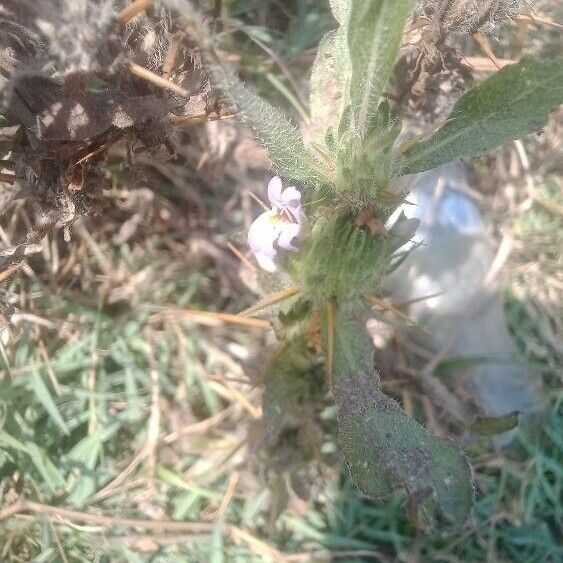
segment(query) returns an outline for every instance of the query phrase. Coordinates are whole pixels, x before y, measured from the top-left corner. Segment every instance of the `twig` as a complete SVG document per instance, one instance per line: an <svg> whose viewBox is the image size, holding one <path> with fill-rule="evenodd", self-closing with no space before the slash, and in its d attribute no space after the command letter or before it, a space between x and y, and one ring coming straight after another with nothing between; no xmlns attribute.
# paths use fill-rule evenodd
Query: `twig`
<svg viewBox="0 0 563 563"><path fill-rule="evenodd" d="M522 140L515 140L514 142L517 153L525 173L526 185L529 197L546 209L559 216L563 216L563 207L542 197L537 189L532 175L530 171L531 169L530 162Z"/></svg>
<svg viewBox="0 0 563 563"><path fill-rule="evenodd" d="M57 377L52 367L45 344L42 338L39 338L38 342L39 348L40 353L45 363L46 370L50 379L54 389L57 396L60 397L62 393Z"/></svg>
<svg viewBox="0 0 563 563"><path fill-rule="evenodd" d="M172 432L164 437L161 441L165 444L169 444L172 443L180 437L196 434L203 434L208 432L215 426L219 424L229 417L235 411L235 405L233 404L222 411L208 418L181 429L178 431Z"/></svg>
<svg viewBox="0 0 563 563"><path fill-rule="evenodd" d="M151 351L152 350L148 350L146 355L149 364L151 401L149 421L148 422L146 442L145 448L147 453L149 475L152 480L156 472L156 454L158 443L161 416L159 404L160 398L160 375L157 363Z"/></svg>
<svg viewBox="0 0 563 563"><path fill-rule="evenodd" d="M67 557L65 552L57 530L53 524L53 522L50 522L50 525L55 542L63 563L69 563L69 561Z"/></svg>
<svg viewBox="0 0 563 563"><path fill-rule="evenodd" d="M498 70L497 63L502 68L508 65L514 64L518 61L510 59L496 59L497 64L494 64L489 58L485 57L462 57L461 64L468 67L473 70L480 72L494 72Z"/></svg>
<svg viewBox="0 0 563 563"><path fill-rule="evenodd" d="M268 295L259 301L254 305L242 311L240 315L244 317L254 314L266 308L286 300L300 293L300 289L294 286Z"/></svg>
<svg viewBox="0 0 563 563"><path fill-rule="evenodd" d="M519 21L531 22L546 25L555 27L559 29L563 29L563 24L556 22L550 18L544 16L533 14L520 14L516 16L516 20Z"/></svg>
<svg viewBox="0 0 563 563"><path fill-rule="evenodd" d="M235 492L240 479L240 474L238 471L234 471L231 475L228 482L226 491L224 496L219 507L216 512L213 516L216 521L223 517L227 510L231 502Z"/></svg>
<svg viewBox="0 0 563 563"><path fill-rule="evenodd" d="M285 557L281 552L243 530L234 526L229 526L228 528L231 536L235 541L239 540L245 543L257 554L265 558L272 559L277 562L282 563L285 561Z"/></svg>
<svg viewBox="0 0 563 563"><path fill-rule="evenodd" d="M416 323L413 319L403 312L398 309L393 305L388 303L374 295L366 295L365 298L370 304L379 308L386 312L391 312L403 320L412 325L416 325Z"/></svg>
<svg viewBox="0 0 563 563"><path fill-rule="evenodd" d="M491 61L497 69L501 69L502 65L501 63L494 53L488 40L483 34L477 31L472 36L474 40L483 52Z"/></svg>
<svg viewBox="0 0 563 563"><path fill-rule="evenodd" d="M16 272L21 268L22 264L23 263L18 263L9 267L5 270L1 272L0 273L0 284L8 279Z"/></svg>
<svg viewBox="0 0 563 563"><path fill-rule="evenodd" d="M161 88L173 91L184 97L189 98L189 92L177 84L170 81L142 66L129 60L127 65L131 72L137 76Z"/></svg>
<svg viewBox="0 0 563 563"><path fill-rule="evenodd" d="M132 475L136 469L147 455L146 449L142 449L133 459L122 472L109 483L99 491L90 499L89 503L93 503L104 499L112 495L114 491Z"/></svg>
<svg viewBox="0 0 563 563"><path fill-rule="evenodd" d="M236 248L232 243L228 242L227 246L231 251L241 262L242 263L251 270L251 271L256 272L256 268L253 263Z"/></svg>
<svg viewBox="0 0 563 563"><path fill-rule="evenodd" d="M488 270L483 282L483 287L489 290L497 278L502 268L508 259L512 250L514 243L514 236L507 234L503 238L495 256Z"/></svg>
<svg viewBox="0 0 563 563"><path fill-rule="evenodd" d="M0 274L2 274L8 269L24 261L29 256L41 252L43 248L38 244L57 224L57 220L51 216L43 221L43 223L28 233L25 242L0 252Z"/></svg>
<svg viewBox="0 0 563 563"><path fill-rule="evenodd" d="M94 514L48 505L27 500L21 500L0 511L0 522L20 513L29 512L44 514L69 520L107 527L123 526L160 532L195 533L210 533L213 529L213 524L205 522L181 522L165 520L153 520L124 518Z"/></svg>
<svg viewBox="0 0 563 563"><path fill-rule="evenodd" d="M252 192L248 190L245 192L253 199L264 209L267 211L270 211L270 207L263 202L257 195Z"/></svg>
<svg viewBox="0 0 563 563"><path fill-rule="evenodd" d="M212 121L220 121L232 119L237 114L219 115L198 114L196 115L190 115L172 116L172 122L177 126L185 126L194 125L202 123L206 123Z"/></svg>
<svg viewBox="0 0 563 563"><path fill-rule="evenodd" d="M170 310L166 313L185 317L197 322L211 326L219 326L226 323L229 324L265 329L271 329L271 324L265 320L249 317L242 317L238 315L184 309L179 310Z"/></svg>
<svg viewBox="0 0 563 563"><path fill-rule="evenodd" d="M127 23L137 15L141 12L145 10L152 2L152 0L135 0L134 2L122 10L120 14L117 16L117 20L121 25L125 25Z"/></svg>
<svg viewBox="0 0 563 563"><path fill-rule="evenodd" d="M120 527L142 529L156 533L193 535L194 534L211 534L216 527L216 523L206 522L183 522L164 520L151 520L111 517L98 514L91 514L74 510L44 504L26 500L21 500L0 511L0 521L25 512L32 512L67 520L67 522L53 521L53 523L71 525L72 521L97 525L105 528L104 533L110 528ZM241 541L245 543L256 553L280 563L284 561L284 557L282 553L245 531L233 525L226 525L225 529L235 542Z"/></svg>

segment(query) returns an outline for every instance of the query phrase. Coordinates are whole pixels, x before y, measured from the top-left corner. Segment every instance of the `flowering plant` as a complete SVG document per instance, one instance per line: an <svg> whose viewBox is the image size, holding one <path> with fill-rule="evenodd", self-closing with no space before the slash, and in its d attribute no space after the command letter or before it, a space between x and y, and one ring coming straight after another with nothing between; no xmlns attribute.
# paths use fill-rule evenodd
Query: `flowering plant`
<svg viewBox="0 0 563 563"><path fill-rule="evenodd" d="M402 488L408 497L410 513L422 515L422 523L440 518L443 531L459 529L468 520L473 500L472 474L469 462L457 444L435 436L405 414L398 403L383 393L374 364L374 345L365 325L380 281L401 261L404 246L413 235L413 224L402 214L388 231L385 226L404 198L405 177L462 157L476 156L537 129L545 122L550 111L563 101L563 61L526 58L501 70L459 98L448 119L426 135L399 143L399 107L390 105L385 90L391 80L411 7L409 0L329 0L338 27L321 41L310 79L310 119L302 133L285 115L243 84L217 53L217 45L185 0L169 0L187 15L207 58L213 79L268 151L273 165L279 174L298 185L282 190L281 178L275 177L267 188L271 208L258 217L248 232L249 247L261 266L270 272L279 267L279 249L288 250L285 277L277 276L278 281L291 280L285 290L265 297L251 310L254 314L285 298L284 307L273 314L280 347L266 367L263 412L269 437L275 442L288 419L299 420L306 406L328 391L336 401L341 449L355 482L364 494L376 499ZM441 2L434 25L446 25L452 2ZM295 239L303 234L302 198L307 205L308 230L297 253ZM324 365L325 381L319 380L319 365ZM470 24L479 27L482 17Z"/></svg>

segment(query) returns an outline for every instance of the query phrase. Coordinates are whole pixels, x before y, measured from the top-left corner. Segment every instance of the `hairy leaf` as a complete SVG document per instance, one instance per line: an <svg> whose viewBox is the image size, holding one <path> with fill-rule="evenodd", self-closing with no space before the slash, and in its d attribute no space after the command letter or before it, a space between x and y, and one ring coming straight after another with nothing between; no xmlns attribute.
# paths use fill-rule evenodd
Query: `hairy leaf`
<svg viewBox="0 0 563 563"><path fill-rule="evenodd" d="M302 137L297 127L286 116L283 111L273 106L263 99L251 88L244 85L238 77L232 67L219 55L215 35L210 33L199 12L187 0L166 0L167 4L179 11L190 24L190 33L194 40L201 47L212 82L224 92L225 96L240 112L240 118L254 133L258 140L268 151L273 164L279 173L288 179L307 185L315 186L324 185L327 181L321 164L305 147Z"/></svg>
<svg viewBox="0 0 563 563"><path fill-rule="evenodd" d="M527 56L517 64L505 67L480 85L466 93L456 104L446 122L430 137L417 142L409 141L403 147L397 165L399 172L405 174L425 171L460 157L473 157L484 153L509 140L517 139L536 130L545 124L549 113L563 102L563 58L551 60L540 60Z"/></svg>
<svg viewBox="0 0 563 563"><path fill-rule="evenodd" d="M400 132L400 124L391 114L389 104L384 100L371 118L366 134L361 138L349 131L343 134L340 140L337 161L337 169L336 180L337 188L344 193L353 203L366 202L380 207L384 204L381 195L388 190L392 171L393 157L392 149L396 139Z"/></svg>
<svg viewBox="0 0 563 563"><path fill-rule="evenodd" d="M355 123L357 132L361 135L366 133L372 116L376 113L382 93L391 75L396 59L404 28L409 12L409 0L359 0L352 3L348 31L348 44L352 63L351 98L355 113Z"/></svg>
<svg viewBox="0 0 563 563"><path fill-rule="evenodd" d="M345 25L347 23L350 11L351 5L350 0L329 0L330 7L334 17L341 25Z"/></svg>
<svg viewBox="0 0 563 563"><path fill-rule="evenodd" d="M244 86L233 71L229 70L223 74L227 78L221 85L226 88L228 96L239 109L242 121L253 131L258 140L267 150L274 166L280 174L289 179L308 185L317 186L326 183L320 164L305 147L302 137L298 129L286 116L283 111L273 106L263 99L251 88Z"/></svg>
<svg viewBox="0 0 563 563"><path fill-rule="evenodd" d="M382 393L377 375L373 368L373 347L369 336L362 325L339 314L336 319L333 364L334 392L339 409L338 420L341 446L354 481L363 493L375 499L388 495L394 489L403 488L407 494L410 508L415 514L420 509L425 523L439 518L444 526L454 529L461 527L466 522L471 509L473 497L471 469L463 453L453 442L433 436L419 424L404 413L397 402Z"/></svg>
<svg viewBox="0 0 563 563"><path fill-rule="evenodd" d="M334 15L340 26L335 30L325 35L319 46L316 58L313 65L310 88L310 105L311 121L308 127L308 135L311 140L317 142L324 142L327 131L331 128L336 129L340 123L342 114L349 103L349 86L351 75L351 64L347 42L347 26L350 10L350 2L339 0L331 3Z"/></svg>
<svg viewBox="0 0 563 563"><path fill-rule="evenodd" d="M299 424L300 415L305 406L322 387L311 367L311 358L303 344L294 342L291 348L281 350L274 358L268 367L262 404L263 417L266 430L266 439L269 444L274 444L280 434L285 428L294 427Z"/></svg>
<svg viewBox="0 0 563 563"><path fill-rule="evenodd" d="M310 85L310 110L311 118L306 130L305 134L309 141L320 143L324 142L328 129L337 126L339 122L339 113L337 109L341 103L343 90L342 85L342 75L339 75L336 69L335 50L335 43L337 39L337 32L329 32L322 40L319 46L312 70Z"/></svg>
<svg viewBox="0 0 563 563"><path fill-rule="evenodd" d="M374 235L367 229L357 227L350 216L335 216L327 220L318 220L312 230L308 243L303 249L304 257L302 264L303 295L313 303L315 307L321 307L334 297L340 300L354 299L366 292L373 292L377 285L388 272L392 253L390 242L385 237Z"/></svg>

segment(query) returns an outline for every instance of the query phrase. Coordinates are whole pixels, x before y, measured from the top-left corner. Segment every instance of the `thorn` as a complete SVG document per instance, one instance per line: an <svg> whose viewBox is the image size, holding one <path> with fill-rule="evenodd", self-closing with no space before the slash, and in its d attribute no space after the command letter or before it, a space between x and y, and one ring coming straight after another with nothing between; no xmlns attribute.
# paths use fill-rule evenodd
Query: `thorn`
<svg viewBox="0 0 563 563"><path fill-rule="evenodd" d="M472 36L474 40L483 52L491 61L497 69L501 69L503 65L496 56L493 51L489 41L482 33L477 31Z"/></svg>
<svg viewBox="0 0 563 563"><path fill-rule="evenodd" d="M186 309L181 309L179 310L171 310L171 314L180 314L195 321L199 321L210 326L216 326L224 323L265 329L270 330L271 326L269 322L261 319L242 317L238 315Z"/></svg>
<svg viewBox="0 0 563 563"><path fill-rule="evenodd" d="M393 313L403 320L407 322L412 325L416 324L414 320L410 317L398 309L394 306L373 295L368 295L364 297L370 304L375 306L385 311L388 311Z"/></svg>
<svg viewBox="0 0 563 563"><path fill-rule="evenodd" d="M213 116L206 114L200 114L196 115L191 115L173 116L173 122L176 126L181 125L193 125L206 122L213 121L218 121L227 120L232 118L236 116L236 114L221 115L217 116Z"/></svg>
<svg viewBox="0 0 563 563"><path fill-rule="evenodd" d="M252 262L239 250L235 247L232 243L228 242L227 245L229 249L242 263L254 272L256 272L256 268Z"/></svg>
<svg viewBox="0 0 563 563"><path fill-rule="evenodd" d="M259 197L252 192L248 190L247 191L247 192L261 207L267 211L270 211L270 207L265 204Z"/></svg>
<svg viewBox="0 0 563 563"><path fill-rule="evenodd" d="M334 305L332 301L327 304L327 320L326 318L327 326L327 354L326 371L328 386L331 391L333 388L333 373L334 351L334 334L335 330L334 311Z"/></svg>
<svg viewBox="0 0 563 563"><path fill-rule="evenodd" d="M75 165L78 165L108 149L121 139L121 135L120 135L113 138L111 138L106 142L100 146L92 150L85 155L81 157L78 161L76 161Z"/></svg>
<svg viewBox="0 0 563 563"><path fill-rule="evenodd" d="M141 78L159 87L167 90L171 90L184 97L189 98L189 92L177 84L176 84L140 65L131 61L128 61L127 65L132 73Z"/></svg>
<svg viewBox="0 0 563 563"><path fill-rule="evenodd" d="M555 27L559 29L563 29L563 24L559 23L555 21L550 18L544 16L532 14L519 14L515 17L517 21L531 22L546 25Z"/></svg>

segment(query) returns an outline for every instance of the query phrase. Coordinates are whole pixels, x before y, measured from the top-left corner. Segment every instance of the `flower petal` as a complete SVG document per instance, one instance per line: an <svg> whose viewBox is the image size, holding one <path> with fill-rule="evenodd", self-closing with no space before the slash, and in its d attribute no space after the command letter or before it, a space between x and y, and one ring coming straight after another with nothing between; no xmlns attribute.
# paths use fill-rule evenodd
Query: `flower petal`
<svg viewBox="0 0 563 563"><path fill-rule="evenodd" d="M275 241L279 236L281 230L282 224L275 220L276 214L274 211L268 211L261 214L252 224L248 232L247 241L253 253L261 253L272 258L276 257L277 252L273 246Z"/></svg>
<svg viewBox="0 0 563 563"><path fill-rule="evenodd" d="M259 252L254 254L255 257L260 267L265 270L271 273L275 272L278 268L272 258Z"/></svg>
<svg viewBox="0 0 563 563"><path fill-rule="evenodd" d="M294 186L290 186L285 189L281 194L281 202L283 206L292 207L296 207L300 205L301 194Z"/></svg>
<svg viewBox="0 0 563 563"><path fill-rule="evenodd" d="M270 181L268 185L268 197L271 204L275 204L276 206L281 207L282 199L282 179L278 176L274 176Z"/></svg>
<svg viewBox="0 0 563 563"><path fill-rule="evenodd" d="M279 247L285 249L285 250L296 251L299 249L290 243L299 234L301 227L298 223L284 223L280 234L278 243Z"/></svg>

